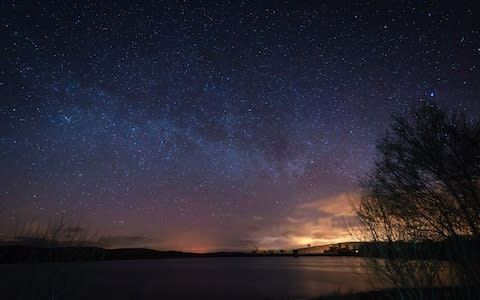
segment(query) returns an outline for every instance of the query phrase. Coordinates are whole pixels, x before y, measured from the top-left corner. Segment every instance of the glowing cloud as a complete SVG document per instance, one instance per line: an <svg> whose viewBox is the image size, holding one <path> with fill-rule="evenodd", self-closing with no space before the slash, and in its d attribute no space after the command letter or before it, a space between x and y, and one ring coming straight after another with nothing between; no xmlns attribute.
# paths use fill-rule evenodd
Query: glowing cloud
<svg viewBox="0 0 480 300"><path fill-rule="evenodd" d="M354 193L342 193L335 196L321 199L314 201L298 205L292 212L292 213L279 223L270 227L261 228L257 228L253 235L253 239L256 240L259 248L293 248L304 247L308 245L318 245L356 240L349 230L354 221L354 216L353 207L358 195Z"/></svg>

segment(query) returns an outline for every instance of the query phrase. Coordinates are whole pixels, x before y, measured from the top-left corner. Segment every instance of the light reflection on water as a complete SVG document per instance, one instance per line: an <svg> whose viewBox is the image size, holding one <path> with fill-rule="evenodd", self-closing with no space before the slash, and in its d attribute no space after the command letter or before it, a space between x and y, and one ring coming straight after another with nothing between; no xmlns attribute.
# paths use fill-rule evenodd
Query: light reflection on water
<svg viewBox="0 0 480 300"><path fill-rule="evenodd" d="M65 299L82 299L95 297L101 299L236 299L288 298L293 299L309 298L332 293L343 292L364 291L372 288L362 259L353 257L242 257L240 258L199 258L123 261L30 265L0 265L0 279L10 296L28 296L33 288L36 295L48 297L53 290Z"/></svg>

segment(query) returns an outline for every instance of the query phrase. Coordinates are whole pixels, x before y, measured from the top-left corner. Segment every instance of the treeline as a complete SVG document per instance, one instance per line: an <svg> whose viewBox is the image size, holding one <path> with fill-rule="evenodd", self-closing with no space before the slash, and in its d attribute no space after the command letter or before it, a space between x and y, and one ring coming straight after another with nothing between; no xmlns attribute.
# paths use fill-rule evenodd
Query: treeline
<svg viewBox="0 0 480 300"><path fill-rule="evenodd" d="M433 241L429 240L421 242L405 242L401 241L387 242L377 242L365 243L359 246L358 251L359 249L358 255L368 257L374 257L386 259L392 259L396 258L407 259L422 259L429 260L431 259L453 261L451 262L461 261L467 257L476 257L480 251L480 240L476 240L465 238L452 238L444 241Z"/></svg>
<svg viewBox="0 0 480 300"><path fill-rule="evenodd" d="M383 137L379 140L373 167L361 181L361 191L356 211L360 234L362 239L376 242L365 246L364 255L379 259L366 260L372 272L381 277L398 292L395 298L402 299L425 299L422 289L426 287L457 285L466 291L471 287L480 286L480 132L480 119L476 116L444 109L433 103L426 103L402 116L393 116L393 121ZM464 298L460 296L451 299Z"/></svg>

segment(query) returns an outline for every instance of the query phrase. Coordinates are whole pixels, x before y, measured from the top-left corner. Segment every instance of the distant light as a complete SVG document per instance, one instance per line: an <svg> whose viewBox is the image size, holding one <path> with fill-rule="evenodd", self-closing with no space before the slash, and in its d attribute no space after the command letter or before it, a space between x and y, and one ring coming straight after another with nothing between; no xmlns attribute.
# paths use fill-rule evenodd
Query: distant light
<svg viewBox="0 0 480 300"><path fill-rule="evenodd" d="M435 95L435 93L434 92L430 92L430 97L434 97Z"/></svg>

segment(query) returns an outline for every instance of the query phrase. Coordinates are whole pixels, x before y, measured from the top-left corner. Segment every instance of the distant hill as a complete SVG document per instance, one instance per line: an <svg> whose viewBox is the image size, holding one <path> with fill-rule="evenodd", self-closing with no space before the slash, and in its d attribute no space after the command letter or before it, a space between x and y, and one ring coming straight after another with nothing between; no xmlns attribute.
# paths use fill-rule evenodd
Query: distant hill
<svg viewBox="0 0 480 300"><path fill-rule="evenodd" d="M244 252L216 252L203 254L177 251L160 251L151 249L139 248L106 249L98 247L45 247L21 245L8 245L6 246L0 246L0 263L31 263L54 262L96 261L101 260L126 260L149 259L179 258L198 257L235 257L258 256L266 256L264 255L256 255Z"/></svg>

